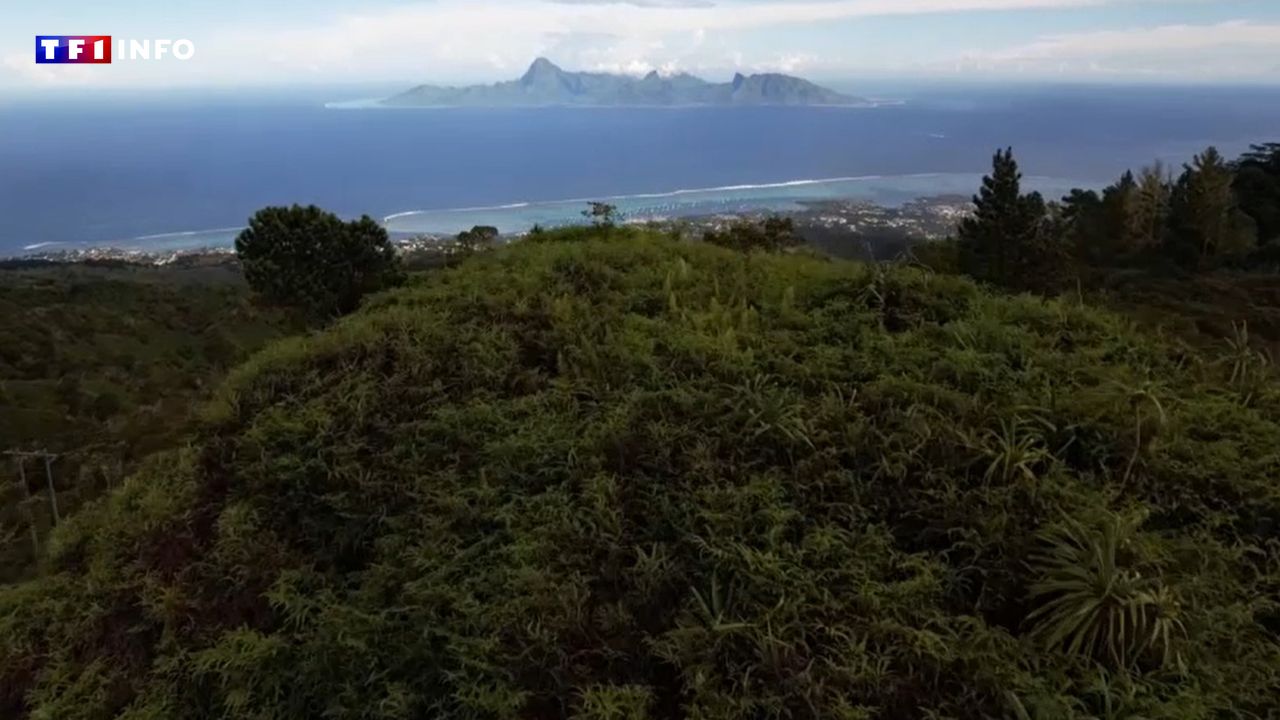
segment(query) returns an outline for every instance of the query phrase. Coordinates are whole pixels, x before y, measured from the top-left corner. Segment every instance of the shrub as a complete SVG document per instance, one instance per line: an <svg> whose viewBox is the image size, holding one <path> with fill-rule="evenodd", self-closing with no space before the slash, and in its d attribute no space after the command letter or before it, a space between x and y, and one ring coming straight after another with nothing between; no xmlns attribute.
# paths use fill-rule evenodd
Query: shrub
<svg viewBox="0 0 1280 720"><path fill-rule="evenodd" d="M706 243L744 252L757 251L776 252L800 245L803 240L795 233L794 224L791 218L772 216L758 223L747 221L737 221L724 230L707 230L703 238Z"/></svg>
<svg viewBox="0 0 1280 720"><path fill-rule="evenodd" d="M268 207L257 212L236 240L236 251L243 265L245 277L253 289L269 302L294 308L308 315L324 318L348 313L356 307L363 296L397 283L400 278L399 263L385 229L366 215L353 222L343 222L336 216L317 207L295 205L291 207Z"/></svg>

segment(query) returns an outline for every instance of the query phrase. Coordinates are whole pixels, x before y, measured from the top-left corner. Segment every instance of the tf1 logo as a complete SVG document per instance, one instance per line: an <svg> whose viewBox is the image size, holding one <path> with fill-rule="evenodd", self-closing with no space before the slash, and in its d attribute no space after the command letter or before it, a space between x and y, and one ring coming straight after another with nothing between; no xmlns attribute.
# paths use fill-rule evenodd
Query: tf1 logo
<svg viewBox="0 0 1280 720"><path fill-rule="evenodd" d="M40 64L111 64L113 59L113 47L112 36L64 35L35 36L35 48L36 62ZM122 53L122 59L137 60L160 60L170 53L178 60L189 60L194 54L194 46L190 40L183 39L177 40L157 39L153 40L130 40L127 53ZM120 41L120 49L124 51L124 42Z"/></svg>

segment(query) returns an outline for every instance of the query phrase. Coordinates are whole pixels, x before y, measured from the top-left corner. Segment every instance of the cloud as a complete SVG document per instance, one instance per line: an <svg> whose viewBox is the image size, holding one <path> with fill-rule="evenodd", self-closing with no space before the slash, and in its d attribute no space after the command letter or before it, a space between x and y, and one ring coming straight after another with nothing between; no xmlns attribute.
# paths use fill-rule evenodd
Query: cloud
<svg viewBox="0 0 1280 720"><path fill-rule="evenodd" d="M1102 31L1072 34L1050 35L1034 43L1004 51L992 57L1011 59L1087 57L1101 55L1139 55L1151 52L1184 52L1226 47L1240 48L1253 46L1269 48L1275 51L1280 47L1280 24L1263 24L1239 20L1210 25L1169 25L1150 28Z"/></svg>
<svg viewBox="0 0 1280 720"><path fill-rule="evenodd" d="M1047 35L1027 44L994 51L968 53L955 62L960 68L981 71L1047 72L1059 74L1081 74L1197 77L1246 77L1266 75L1280 48L1280 25L1237 20L1207 25L1180 24L1130 29Z"/></svg>
<svg viewBox="0 0 1280 720"><path fill-rule="evenodd" d="M763 56L727 46L726 36L736 33L878 16L1101 6L1123 2L1140 3L1158 0L821 0L744 2L695 0L508 0L500 4L470 0L439 0L435 2L371 9L285 30L237 31L221 39L213 48L238 48L216 57L223 64L254 62L253 76L316 72L341 77L419 78L431 81L490 80L538 55L548 55L568 67L585 69L668 68L716 72L738 68L783 69L815 65L812 60L796 61L806 47L773 47ZM270 48L253 57L239 48ZM323 54L323 62L316 63L317 51Z"/></svg>
<svg viewBox="0 0 1280 720"><path fill-rule="evenodd" d="M143 85L157 84L163 74L170 83L230 83L311 80L329 82L372 80L442 82L474 82L513 78L534 56L547 56L570 69L642 73L687 71L714 78L736 70L838 75L865 72L964 70L1060 72L1061 67L1159 66L1159 49L1169 44L1187 46L1196 31L1160 29L1153 38L1134 31L1045 36L1017 47L968 53L939 64L947 46L962 47L964 33L918 48L904 35L901 49L866 51L844 45L829 33L832 23L879 16L974 13L1129 4L1168 5L1212 0L706 0L423 0L417 2L367 6L344 14L300 16L287 26L239 18L201 30L196 61L177 68L110 69L112 83ZM1222 56L1208 67L1226 69L1231 54L1225 38L1236 32L1270 38L1268 27L1243 24L1215 26L1209 52ZM1240 64L1252 65L1265 50L1261 40L1249 40ZM1125 51L1129 42L1152 44L1148 58ZM32 64L26 60L19 83L37 83ZM65 76L55 75L38 81L55 83ZM797 30L785 34L772 32L786 26ZM847 49L858 61L840 57ZM1275 64L1274 53L1260 68Z"/></svg>

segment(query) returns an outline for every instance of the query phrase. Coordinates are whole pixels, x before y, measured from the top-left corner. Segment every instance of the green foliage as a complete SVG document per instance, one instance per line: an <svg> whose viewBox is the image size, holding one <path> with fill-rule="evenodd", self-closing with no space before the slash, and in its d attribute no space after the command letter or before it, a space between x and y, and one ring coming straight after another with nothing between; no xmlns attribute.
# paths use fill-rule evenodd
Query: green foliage
<svg viewBox="0 0 1280 720"><path fill-rule="evenodd" d="M474 226L471 230L460 233L457 237L457 243L459 248L464 254L468 255L493 249L499 236L499 232L496 227L488 226Z"/></svg>
<svg viewBox="0 0 1280 720"><path fill-rule="evenodd" d="M0 270L0 450L44 448L60 455L53 467L59 509L64 516L123 479L123 475L149 454L181 443L199 397L230 367L291 327L276 313L253 307L233 261L224 258L202 264L192 261L159 268L130 265L99 267L82 264ZM8 457L0 459L0 541L6 527L19 529L10 542L0 542L0 581L10 580L31 570L30 522L35 521L38 536L45 536L53 520L42 466L27 464L33 501L26 502L16 483L17 467Z"/></svg>
<svg viewBox="0 0 1280 720"><path fill-rule="evenodd" d="M599 228L613 228L617 223L620 217L617 207L614 205L602 202L590 202L588 209L582 212L583 217L590 221L591 224Z"/></svg>
<svg viewBox="0 0 1280 720"><path fill-rule="evenodd" d="M704 233L703 242L743 252L759 251L777 252L800 245L803 240L796 234L792 218L772 216L758 223L746 221L737 221L724 230L708 230Z"/></svg>
<svg viewBox="0 0 1280 720"><path fill-rule="evenodd" d="M1033 598L1044 603L1027 617L1036 624L1035 632L1049 648L1065 646L1066 652L1096 658L1117 670L1127 669L1148 654L1154 654L1162 667L1178 662L1176 646L1186 633L1178 614L1178 602L1172 591L1162 584L1152 568L1143 566L1137 533L1144 518L1106 513L1091 519L1091 527L1071 519L1041 534L1046 549L1031 560L1040 577L1030 588Z"/></svg>
<svg viewBox="0 0 1280 720"><path fill-rule="evenodd" d="M288 207L268 207L257 212L236 240L235 246L249 285L268 302L294 308L313 317L328 318L353 311L363 296L400 282L399 262L384 228L367 216L351 222L345 222L315 206L294 206Z"/></svg>
<svg viewBox="0 0 1280 720"><path fill-rule="evenodd" d="M993 174L984 178L979 195L974 198L976 213L962 222L959 228L959 256L961 269L972 277L1009 289L1043 291L1053 289L1059 281L1065 255L1058 233L1052 232L1047 207L1039 193L1021 194L1021 175L1011 149L996 152L993 162Z"/></svg>
<svg viewBox="0 0 1280 720"><path fill-rule="evenodd" d="M1280 254L1273 243L1280 231L1280 144L1259 145L1234 163L1228 163L1213 146L1196 156L1176 179L1158 162L1136 176L1130 171L1100 193L1076 189L1062 200L1055 234L1060 235L1078 263L1099 267L1138 267L1159 271L1172 267L1200 271L1224 267L1278 269Z"/></svg>
<svg viewBox="0 0 1280 720"><path fill-rule="evenodd" d="M954 238L946 239L917 244L908 250L910 258L921 266L934 272L945 274L958 274L962 273L959 241Z"/></svg>
<svg viewBox="0 0 1280 720"><path fill-rule="evenodd" d="M1231 169L1216 149L1211 147L1202 154L1197 155L1174 186L1171 204L1172 241L1174 254L1185 263L1206 266L1217 258L1245 256L1256 243L1256 223L1239 208L1233 188L1234 177Z"/></svg>
<svg viewBox="0 0 1280 720"><path fill-rule="evenodd" d="M160 457L55 532L41 578L0 589L0 716L80 718L860 718L1266 718L1280 695L1280 453L1280 395L1274 374L1247 397L1229 382L1226 347L1205 358L1081 303L991 295L965 279L894 266L871 267L792 254L740 253L633 232L593 236L576 229L505 247L376 297L324 332L279 343L237 368L208 406L189 449ZM1144 525L1114 523L1134 507L1150 514Z"/></svg>
<svg viewBox="0 0 1280 720"><path fill-rule="evenodd" d="M1236 173L1233 186L1242 211L1252 218L1255 224L1260 245L1273 244L1280 240L1280 142L1252 146L1250 151L1237 161L1235 169Z"/></svg>

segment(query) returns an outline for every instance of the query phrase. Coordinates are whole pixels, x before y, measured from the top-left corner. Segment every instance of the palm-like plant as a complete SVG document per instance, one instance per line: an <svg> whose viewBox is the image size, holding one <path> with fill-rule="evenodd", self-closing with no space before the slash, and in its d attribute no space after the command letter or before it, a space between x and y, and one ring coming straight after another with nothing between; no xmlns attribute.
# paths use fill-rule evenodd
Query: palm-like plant
<svg viewBox="0 0 1280 720"><path fill-rule="evenodd" d="M1052 459L1052 454L1043 446L1040 436L1031 425L1018 416L1012 422L1002 419L999 432L987 431L981 448L989 461L984 477L987 481L998 479L1005 481L1020 479L1033 484L1037 481L1039 467Z"/></svg>
<svg viewBox="0 0 1280 720"><path fill-rule="evenodd" d="M1182 664L1176 652L1177 641L1185 632L1178 615L1178 598L1157 578L1143 575L1134 539L1145 517L1108 513L1089 525L1069 519L1041 534L1044 550L1030 560L1040 577L1030 588L1031 597L1044 603L1027 617L1034 623L1032 633L1048 647L1064 649L1069 653L1089 656L1116 669L1130 667L1142 658L1155 654L1161 665Z"/></svg>
<svg viewBox="0 0 1280 720"><path fill-rule="evenodd" d="M1244 397L1245 404L1249 403L1258 384L1265 381L1266 374L1271 360L1267 353L1254 349L1250 339L1247 322L1232 324L1233 336L1226 341L1230 351L1225 359L1231 366L1230 384Z"/></svg>

